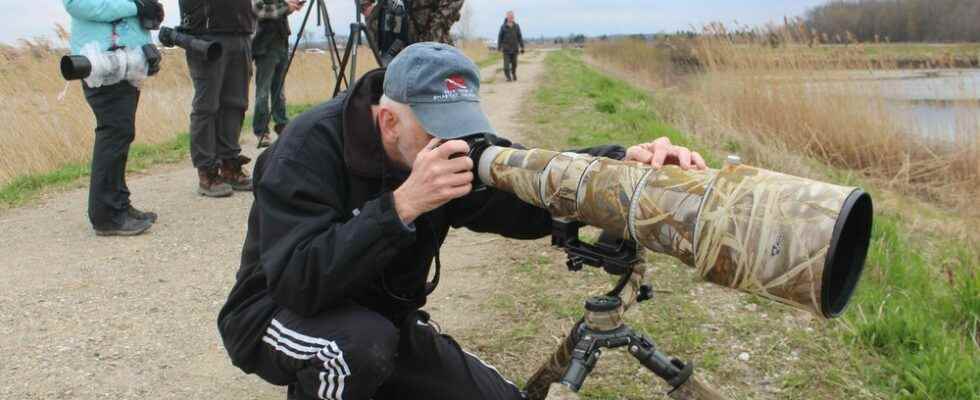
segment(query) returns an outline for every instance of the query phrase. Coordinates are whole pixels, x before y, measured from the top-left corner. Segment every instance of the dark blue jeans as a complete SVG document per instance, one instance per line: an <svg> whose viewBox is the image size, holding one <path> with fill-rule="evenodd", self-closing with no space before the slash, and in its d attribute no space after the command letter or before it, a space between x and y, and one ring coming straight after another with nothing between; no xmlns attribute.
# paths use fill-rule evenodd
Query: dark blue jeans
<svg viewBox="0 0 980 400"><path fill-rule="evenodd" d="M256 104L253 119L253 131L257 137L269 133L269 123L271 118L278 125L284 125L288 123L288 118L286 108L286 99L284 93L284 78L288 61L288 50L286 48L270 50L263 54L255 56L256 76Z"/></svg>
<svg viewBox="0 0 980 400"><path fill-rule="evenodd" d="M135 137L135 119L140 93L138 89L125 81L114 85L93 88L83 85L85 97L96 118L95 138L92 157L88 207L88 216L94 228L101 229L118 228L124 223L130 203L130 193L125 180L126 165L130 146Z"/></svg>

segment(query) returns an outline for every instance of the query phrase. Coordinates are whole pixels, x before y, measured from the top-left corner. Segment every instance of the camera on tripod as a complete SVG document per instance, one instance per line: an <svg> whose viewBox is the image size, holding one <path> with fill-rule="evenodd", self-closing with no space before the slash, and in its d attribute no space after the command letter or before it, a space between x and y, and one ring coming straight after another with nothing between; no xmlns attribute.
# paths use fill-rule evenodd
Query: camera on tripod
<svg viewBox="0 0 980 400"><path fill-rule="evenodd" d="M168 47L178 47L182 48L194 57L208 61L214 61L220 59L223 53L223 49L220 43L208 40L186 33L182 32L180 27L175 28L165 27L160 28L159 39L162 45Z"/></svg>

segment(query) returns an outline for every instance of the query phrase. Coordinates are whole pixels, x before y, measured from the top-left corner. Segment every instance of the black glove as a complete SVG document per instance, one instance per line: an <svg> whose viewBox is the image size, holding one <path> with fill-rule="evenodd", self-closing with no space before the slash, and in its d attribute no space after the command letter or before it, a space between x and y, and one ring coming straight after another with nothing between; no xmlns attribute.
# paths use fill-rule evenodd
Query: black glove
<svg viewBox="0 0 980 400"><path fill-rule="evenodd" d="M520 50L520 54L524 54L525 51L522 47Z"/></svg>
<svg viewBox="0 0 980 400"><path fill-rule="evenodd" d="M137 8L137 15L139 18L144 29L151 30L158 29L164 18L164 10L162 4L160 4L158 0L134 0Z"/></svg>

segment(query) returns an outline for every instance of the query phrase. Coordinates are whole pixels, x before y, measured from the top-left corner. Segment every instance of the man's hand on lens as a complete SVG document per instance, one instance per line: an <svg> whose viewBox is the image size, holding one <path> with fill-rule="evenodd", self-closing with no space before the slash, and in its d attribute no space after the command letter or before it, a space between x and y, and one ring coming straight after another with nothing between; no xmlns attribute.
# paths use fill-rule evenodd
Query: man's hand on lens
<svg viewBox="0 0 980 400"><path fill-rule="evenodd" d="M440 139L434 138L419 153L414 162L410 176L394 193L395 208L399 216L406 224L414 221L419 215L437 208L454 199L462 197L470 193L474 177L472 173L473 161L467 156L451 158L459 154L466 154L470 151L468 144L460 140L453 140L440 144Z"/></svg>
<svg viewBox="0 0 980 400"><path fill-rule="evenodd" d="M685 170L702 170L707 169L706 163L701 155L684 147L672 145L667 137L662 137L652 142L641 144L630 147L627 151L624 161L633 161L659 168L666 164L671 165L676 165Z"/></svg>

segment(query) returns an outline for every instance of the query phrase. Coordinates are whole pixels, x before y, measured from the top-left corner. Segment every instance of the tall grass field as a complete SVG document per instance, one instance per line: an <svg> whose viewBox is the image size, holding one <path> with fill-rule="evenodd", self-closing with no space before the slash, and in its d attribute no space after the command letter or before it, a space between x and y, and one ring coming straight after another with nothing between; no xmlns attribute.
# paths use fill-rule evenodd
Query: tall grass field
<svg viewBox="0 0 980 400"><path fill-rule="evenodd" d="M59 62L67 50L57 49L47 41L25 41L18 46L0 46L0 95L3 99L0 116L5 125L0 137L4 150L0 162L0 204L18 204L24 196L22 188L36 189L55 182L62 182L87 174L84 165L89 162L94 138L95 118L84 98L81 81L65 82L60 75ZM183 49L165 49L161 72L143 83L140 96L134 153L130 163L140 163L140 154L155 154L153 145L175 146L180 134L188 130L193 89ZM329 54L298 52L286 80L286 97L290 104L301 105L318 103L329 99L333 91L334 79ZM491 57L489 50L479 42L464 42L461 46L465 53L477 62ZM367 48L361 48L357 62L359 75L378 66ZM150 160L156 162L175 161L171 155ZM250 86L250 106L254 106L254 81ZM176 149L186 153L186 145Z"/></svg>

